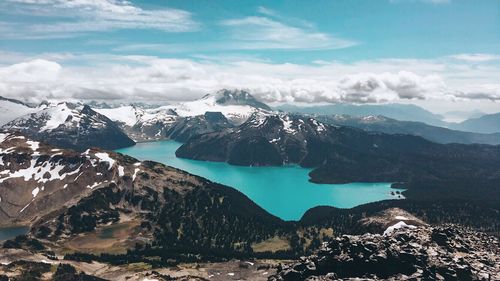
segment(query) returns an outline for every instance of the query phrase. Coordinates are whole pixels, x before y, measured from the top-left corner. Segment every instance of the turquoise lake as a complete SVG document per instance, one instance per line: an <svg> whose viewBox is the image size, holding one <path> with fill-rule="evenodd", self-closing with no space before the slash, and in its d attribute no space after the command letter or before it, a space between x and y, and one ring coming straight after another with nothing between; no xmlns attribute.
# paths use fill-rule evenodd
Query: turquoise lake
<svg viewBox="0 0 500 281"><path fill-rule="evenodd" d="M299 220L305 212L312 207L325 205L343 208L350 208L361 204L388 199L398 198L391 193L390 183L361 183L339 184L317 184L309 182L309 170L298 166L272 167L247 167L235 166L224 163L199 161L177 158L174 151L182 144L174 141L160 141L156 142L139 143L132 147L116 150L120 152L141 160L150 160L162 163L203 177L215 182L230 186L243 193L260 206L272 214L286 220Z"/></svg>

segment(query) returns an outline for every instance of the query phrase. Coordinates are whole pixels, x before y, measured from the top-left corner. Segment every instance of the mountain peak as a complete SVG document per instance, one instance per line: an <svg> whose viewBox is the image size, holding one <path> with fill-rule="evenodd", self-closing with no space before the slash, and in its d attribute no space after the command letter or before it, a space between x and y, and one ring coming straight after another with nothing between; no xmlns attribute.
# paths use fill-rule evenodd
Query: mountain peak
<svg viewBox="0 0 500 281"><path fill-rule="evenodd" d="M36 112L27 114L13 120L2 126L2 129L15 132L19 132L37 141L42 141L63 148L68 148L82 151L91 147L100 147L106 149L114 149L129 146L135 143L123 133L109 118L94 111L88 106L77 103L61 102L49 106Z"/></svg>
<svg viewBox="0 0 500 281"><path fill-rule="evenodd" d="M232 90L227 89L223 89L216 92L215 96L217 104L226 105L247 105L258 108L266 110L272 110L269 106L259 101L246 90L240 90L236 89Z"/></svg>

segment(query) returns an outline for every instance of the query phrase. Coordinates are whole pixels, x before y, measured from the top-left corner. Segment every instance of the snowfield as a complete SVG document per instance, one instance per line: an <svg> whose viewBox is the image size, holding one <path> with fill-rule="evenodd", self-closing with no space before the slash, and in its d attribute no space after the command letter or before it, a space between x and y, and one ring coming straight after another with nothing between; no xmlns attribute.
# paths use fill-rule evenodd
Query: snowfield
<svg viewBox="0 0 500 281"><path fill-rule="evenodd" d="M36 112L37 111L41 109L39 108L33 108L20 104L9 101L4 100L0 100L0 126L4 125L9 122L15 119L24 115Z"/></svg>

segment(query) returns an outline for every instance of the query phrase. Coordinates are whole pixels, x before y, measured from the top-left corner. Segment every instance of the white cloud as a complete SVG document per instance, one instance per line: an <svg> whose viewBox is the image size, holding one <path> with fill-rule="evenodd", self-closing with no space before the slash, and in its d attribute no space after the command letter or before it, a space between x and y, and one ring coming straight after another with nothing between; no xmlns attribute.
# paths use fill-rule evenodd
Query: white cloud
<svg viewBox="0 0 500 281"><path fill-rule="evenodd" d="M318 32L310 27L294 26L286 24L280 21L261 16L251 16L242 18L224 20L220 24L228 28L234 43L229 43L229 48L240 49L309 49L313 50L324 49L338 49L350 47L359 44L351 40L339 38L333 36L329 34ZM273 12L266 9L261 7L260 12L268 15Z"/></svg>
<svg viewBox="0 0 500 281"><path fill-rule="evenodd" d="M491 61L500 60L500 55L492 54L477 53L473 54L457 54L450 57L459 60L470 62L486 62Z"/></svg>
<svg viewBox="0 0 500 281"><path fill-rule="evenodd" d="M55 54L50 57L58 62L36 58L23 62L0 67L0 93L5 96L35 101L46 99L120 99L124 101L164 101L191 100L221 88L245 88L266 102L301 102L308 103L337 102L360 103L394 102L436 100L448 101L467 100L500 100L500 86L495 79L500 76L500 67L471 67L444 59L436 60L416 60L394 59L371 61L361 61L353 63L325 62L319 64L305 65L285 63L277 64L264 61L251 61L240 58L221 60L204 60L200 62L184 59L168 59L146 56L86 55ZM86 66L76 66L78 61L86 62Z"/></svg>
<svg viewBox="0 0 500 281"><path fill-rule="evenodd" d="M60 73L62 68L61 65L56 62L46 60L42 59L36 59L31 61L14 64L6 67L0 68L0 72L1 80L5 81L14 82L29 82L33 83L42 82L55 81Z"/></svg>
<svg viewBox="0 0 500 281"><path fill-rule="evenodd" d="M63 0L8 0L1 5L6 12L23 13L44 18L44 23L0 23L0 30L4 31L0 36L6 38L36 39L73 37L80 33L87 32L108 31L118 29L153 29L168 32L185 32L197 30L199 26L192 18L191 13L183 10L167 8L152 10L147 10L134 5L130 1L108 0L75 0L71 1ZM57 22L53 17L57 17Z"/></svg>
<svg viewBox="0 0 500 281"><path fill-rule="evenodd" d="M257 9L258 12L265 15L270 16L276 16L277 14L276 12L271 9L267 8L263 6L259 6Z"/></svg>

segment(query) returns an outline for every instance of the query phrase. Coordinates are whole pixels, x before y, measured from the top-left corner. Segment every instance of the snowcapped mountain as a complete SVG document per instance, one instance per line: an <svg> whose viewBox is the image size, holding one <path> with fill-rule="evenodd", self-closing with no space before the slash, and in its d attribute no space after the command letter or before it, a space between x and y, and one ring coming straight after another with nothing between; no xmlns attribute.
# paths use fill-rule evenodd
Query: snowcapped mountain
<svg viewBox="0 0 500 281"><path fill-rule="evenodd" d="M91 147L98 147L106 149L114 149L135 144L131 139L127 137L115 123L106 117L94 111L89 107L84 105L67 103L62 102L54 105L50 105L40 111L22 116L2 126L2 130L19 132L35 140L46 142L53 145L64 148L69 148L81 151L85 150Z"/></svg>
<svg viewBox="0 0 500 281"><path fill-rule="evenodd" d="M273 110L269 106L259 101L252 96L248 91L242 90L231 90L223 89L216 92L215 96L217 104L224 105L233 105L250 106L255 108L262 109L268 111Z"/></svg>
<svg viewBox="0 0 500 281"><path fill-rule="evenodd" d="M240 90L228 90L224 89L219 91L212 95L206 95L202 98L198 100L172 105L161 107L163 109L170 109L177 115L183 117L197 116L205 114L205 112L220 112L229 120L235 124L240 124L247 120L253 113L261 109L270 110L268 106L259 102L252 96L248 92Z"/></svg>
<svg viewBox="0 0 500 281"><path fill-rule="evenodd" d="M95 109L94 110L106 116L120 125L127 135L136 141L145 141L163 139L167 137L166 132L179 117L172 109L160 107L156 108L148 109L130 105L131 106L123 106L115 108Z"/></svg>
<svg viewBox="0 0 500 281"><path fill-rule="evenodd" d="M192 123L194 119L191 117L200 116L202 120L206 112L220 112L231 124L238 125L246 121L253 113L264 110L271 110L268 106L258 101L246 91L238 90L221 90L212 95L207 95L198 100L153 108L143 108L136 106L123 106L115 108L95 108L94 110L106 116L112 120L120 123L122 127L132 139L137 141L163 139L171 137L167 133L171 127L177 124L176 131L180 130L178 122L186 124L188 119Z"/></svg>
<svg viewBox="0 0 500 281"><path fill-rule="evenodd" d="M14 99L10 99L6 98L0 96L0 126L1 126L21 116L38 111L40 108L33 107L22 102Z"/></svg>

